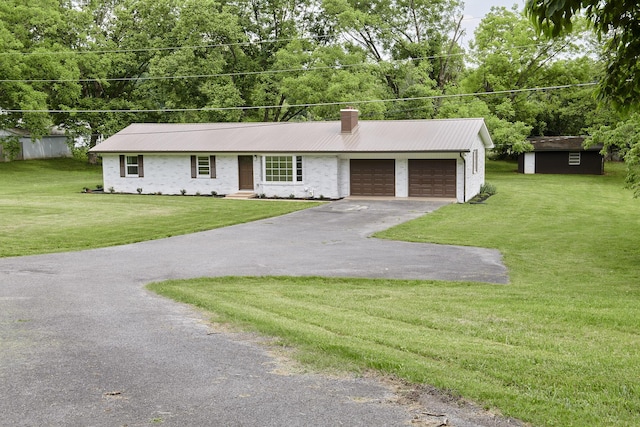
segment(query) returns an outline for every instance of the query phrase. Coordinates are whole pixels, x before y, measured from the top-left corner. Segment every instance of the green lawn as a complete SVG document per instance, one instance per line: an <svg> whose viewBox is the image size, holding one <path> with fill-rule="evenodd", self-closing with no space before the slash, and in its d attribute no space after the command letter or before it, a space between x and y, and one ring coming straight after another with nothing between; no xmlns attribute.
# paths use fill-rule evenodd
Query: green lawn
<svg viewBox="0 0 640 427"><path fill-rule="evenodd" d="M608 163L606 176L527 176L516 174L513 163L490 162L487 177L499 191L482 205L452 205L379 234L383 238L500 248L512 279L509 285L454 282L273 277L200 279L153 284L151 288L163 294L210 310L215 321L232 322L281 338L283 344L296 346L301 360L319 366L345 367L355 370L372 368L420 383L426 383L479 402L500 412L542 426L640 426L640 201L623 188L624 166Z"/></svg>
<svg viewBox="0 0 640 427"><path fill-rule="evenodd" d="M109 246L160 238L220 227L283 214L316 205L312 202L228 200L208 197L101 194L82 194L83 187L93 188L102 183L101 167L70 159L35 161L18 161L0 164L0 257L67 251Z"/></svg>

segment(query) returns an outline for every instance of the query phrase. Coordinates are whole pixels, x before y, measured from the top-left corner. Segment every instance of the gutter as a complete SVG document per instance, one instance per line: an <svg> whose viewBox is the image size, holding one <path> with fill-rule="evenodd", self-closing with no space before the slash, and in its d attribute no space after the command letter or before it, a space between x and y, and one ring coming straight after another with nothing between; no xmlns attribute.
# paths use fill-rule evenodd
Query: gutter
<svg viewBox="0 0 640 427"><path fill-rule="evenodd" d="M166 150L135 149L129 148L99 150L99 144L88 150L92 152L111 154L133 153L164 154L220 153L229 154L270 154L325 155L360 154L410 154L414 153L421 154L448 154L457 153L461 154L471 152L471 150L378 150L371 151L361 150L342 150L338 151L312 150L300 150L293 147L290 149L270 149L260 148L255 150L219 149L211 149L205 150L201 148L191 150L187 148Z"/></svg>
<svg viewBox="0 0 640 427"><path fill-rule="evenodd" d="M460 157L463 161L463 203L466 203L466 159L463 154L465 153L461 152L459 154Z"/></svg>

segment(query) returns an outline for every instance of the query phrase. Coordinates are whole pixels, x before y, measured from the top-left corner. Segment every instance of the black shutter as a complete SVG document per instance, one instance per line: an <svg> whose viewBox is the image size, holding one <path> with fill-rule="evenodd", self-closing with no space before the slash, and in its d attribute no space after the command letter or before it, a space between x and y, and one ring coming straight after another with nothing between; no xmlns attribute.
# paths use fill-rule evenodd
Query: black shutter
<svg viewBox="0 0 640 427"><path fill-rule="evenodd" d="M143 157L142 155L138 155L138 177L144 177Z"/></svg>
<svg viewBox="0 0 640 427"><path fill-rule="evenodd" d="M197 157L192 155L191 158L191 178L197 178Z"/></svg>
<svg viewBox="0 0 640 427"><path fill-rule="evenodd" d="M125 157L124 155L120 155L119 157L120 161L120 177L125 177L126 175L126 170Z"/></svg>
<svg viewBox="0 0 640 427"><path fill-rule="evenodd" d="M215 156L210 156L210 178L216 178L216 169Z"/></svg>

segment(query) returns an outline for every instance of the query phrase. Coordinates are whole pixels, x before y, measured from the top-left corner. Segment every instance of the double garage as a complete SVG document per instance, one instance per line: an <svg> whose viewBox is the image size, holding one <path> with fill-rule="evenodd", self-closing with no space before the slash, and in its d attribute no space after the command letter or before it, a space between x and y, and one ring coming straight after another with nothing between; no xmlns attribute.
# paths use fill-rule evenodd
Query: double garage
<svg viewBox="0 0 640 427"><path fill-rule="evenodd" d="M455 159L408 159L408 197L433 197L456 198L456 185L457 171ZM396 196L396 159L350 159L350 183L352 196Z"/></svg>

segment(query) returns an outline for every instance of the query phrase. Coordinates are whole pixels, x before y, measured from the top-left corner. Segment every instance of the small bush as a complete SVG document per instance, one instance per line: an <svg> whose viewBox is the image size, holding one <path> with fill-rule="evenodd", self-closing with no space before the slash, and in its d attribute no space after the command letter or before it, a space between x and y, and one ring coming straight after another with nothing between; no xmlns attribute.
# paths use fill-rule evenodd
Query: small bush
<svg viewBox="0 0 640 427"><path fill-rule="evenodd" d="M187 191L186 189L181 189L180 191L181 195L184 195L182 196L186 195Z"/></svg>
<svg viewBox="0 0 640 427"><path fill-rule="evenodd" d="M116 192L115 191L114 187L109 187L108 191L112 194Z"/></svg>
<svg viewBox="0 0 640 427"><path fill-rule="evenodd" d="M496 185L486 182L481 186L480 191L480 195L485 196L489 196L493 195L497 193Z"/></svg>
<svg viewBox="0 0 640 427"><path fill-rule="evenodd" d="M143 190L141 187L140 187L135 190L139 193L137 194L142 194Z"/></svg>
<svg viewBox="0 0 640 427"><path fill-rule="evenodd" d="M218 193L215 191L211 191L211 196L215 196L213 197L217 196Z"/></svg>

